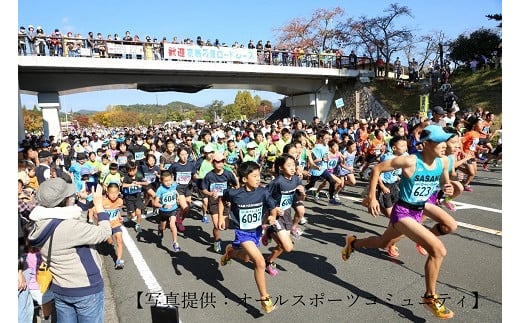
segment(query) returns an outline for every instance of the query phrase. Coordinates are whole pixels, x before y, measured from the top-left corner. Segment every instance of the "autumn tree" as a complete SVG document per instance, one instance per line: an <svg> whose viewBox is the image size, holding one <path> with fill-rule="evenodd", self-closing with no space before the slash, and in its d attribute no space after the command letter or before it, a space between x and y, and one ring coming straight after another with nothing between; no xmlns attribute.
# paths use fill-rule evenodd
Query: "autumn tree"
<svg viewBox="0 0 520 323"><path fill-rule="evenodd" d="M336 42L336 38L338 31L337 26L341 20L344 13L343 8L337 7L330 10L324 9L316 9L310 17L300 17L292 20L280 27L273 30L278 34L276 48L292 48L301 47L305 49L310 49L316 53L320 53L328 47L331 48L335 46Z"/></svg>
<svg viewBox="0 0 520 323"><path fill-rule="evenodd" d="M397 26L396 20L404 16L408 16L412 17L411 11L408 7L399 5L394 3L387 8L383 10L387 15L371 18L363 16L352 22L342 24L340 28L344 43L352 43L352 35L356 39L354 43L362 47L373 61L381 54L385 62L385 76L388 77L389 65L393 54L402 50L409 45L413 39L411 30L405 27Z"/></svg>
<svg viewBox="0 0 520 323"><path fill-rule="evenodd" d="M435 61L440 58L439 43L444 47L445 52L449 52L450 48L450 43L447 39L443 31L434 31L428 34L419 36L413 36L413 40L404 46L403 51L407 57L407 62L411 62L412 58L416 58L420 71L431 61Z"/></svg>
<svg viewBox="0 0 520 323"><path fill-rule="evenodd" d="M36 107L38 106L34 106L32 110L30 110L26 109L24 105L22 108L24 127L26 131L36 133L40 133L43 129L43 119L42 112Z"/></svg>

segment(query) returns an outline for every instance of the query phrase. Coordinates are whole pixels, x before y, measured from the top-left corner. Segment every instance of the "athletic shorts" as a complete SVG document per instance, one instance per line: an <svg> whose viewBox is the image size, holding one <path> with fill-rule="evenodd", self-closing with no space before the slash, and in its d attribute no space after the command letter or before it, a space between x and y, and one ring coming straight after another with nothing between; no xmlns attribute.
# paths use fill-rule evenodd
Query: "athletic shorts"
<svg viewBox="0 0 520 323"><path fill-rule="evenodd" d="M260 226L255 230L245 230L235 229L235 238L233 242L232 243L235 248L239 247L243 242L251 241L254 242L257 247L259 246L260 241L262 234L262 227Z"/></svg>
<svg viewBox="0 0 520 323"><path fill-rule="evenodd" d="M144 209L144 203L140 195L128 195L123 198L125 198L125 202L128 214L132 213L136 211L136 209L140 209L142 212Z"/></svg>
<svg viewBox="0 0 520 323"><path fill-rule="evenodd" d="M282 230L284 230L291 231L293 222L293 218L289 208L288 210L285 211L283 215L277 218L277 220L280 225Z"/></svg>
<svg viewBox="0 0 520 323"><path fill-rule="evenodd" d="M396 223L403 219L403 218L410 217L419 223L421 223L422 217L423 217L424 207L415 209L409 209L410 205L406 206L403 206L404 203L400 200L394 204L390 217L390 224L394 225Z"/></svg>
<svg viewBox="0 0 520 323"><path fill-rule="evenodd" d="M218 214L218 200L213 198L214 197L209 197L208 204L208 212L210 215L217 214ZM223 213L224 215L229 214L230 208L228 205L227 207L225 203L224 205L224 209Z"/></svg>
<svg viewBox="0 0 520 323"><path fill-rule="evenodd" d="M499 156L502 152L502 144L498 144L495 149L492 153L492 155L497 156Z"/></svg>
<svg viewBox="0 0 520 323"><path fill-rule="evenodd" d="M113 227L112 230L112 235L113 235L119 232L122 232L122 229L120 225L116 227Z"/></svg>
<svg viewBox="0 0 520 323"><path fill-rule="evenodd" d="M159 210L158 215L158 220L161 222L165 222L169 221L170 217L176 217L177 213L177 209L170 211L163 211Z"/></svg>
<svg viewBox="0 0 520 323"><path fill-rule="evenodd" d="M391 208L399 199L399 188L398 183L393 183L389 184L385 183L385 186L389 187L390 193L386 194L383 193L379 187L378 190L378 200L380 204L381 205L385 208Z"/></svg>
<svg viewBox="0 0 520 323"><path fill-rule="evenodd" d="M185 195L183 196L187 197L192 195L192 186L189 184L179 184L176 189L178 194L181 195Z"/></svg>

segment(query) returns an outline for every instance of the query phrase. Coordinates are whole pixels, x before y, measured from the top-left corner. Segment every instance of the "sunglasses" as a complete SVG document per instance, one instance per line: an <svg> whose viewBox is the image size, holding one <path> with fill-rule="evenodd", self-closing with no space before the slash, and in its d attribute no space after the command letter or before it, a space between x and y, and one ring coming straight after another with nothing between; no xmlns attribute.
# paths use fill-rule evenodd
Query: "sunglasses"
<svg viewBox="0 0 520 323"><path fill-rule="evenodd" d="M224 159L220 160L214 160L214 162L219 163L225 162L224 161Z"/></svg>

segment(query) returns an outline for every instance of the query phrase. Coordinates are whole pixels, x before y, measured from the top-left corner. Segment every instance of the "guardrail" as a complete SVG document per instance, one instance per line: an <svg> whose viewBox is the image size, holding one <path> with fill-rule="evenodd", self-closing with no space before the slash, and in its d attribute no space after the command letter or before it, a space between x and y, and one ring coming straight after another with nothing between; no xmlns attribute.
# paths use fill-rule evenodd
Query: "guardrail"
<svg viewBox="0 0 520 323"><path fill-rule="evenodd" d="M19 40L19 55L47 56L109 58L118 59L133 59L179 61L208 62L286 66L308 67L312 68L361 69L373 69L373 60L368 57L357 57L355 64L351 63L349 56L341 55L332 52L316 53L310 53L300 50L281 50L275 49L265 50L220 46L202 46L194 44L175 44L167 42L109 40L96 38L92 39L69 37L56 38L49 36L40 36L32 43L28 42L29 46L26 51L21 51L20 47L23 42Z"/></svg>

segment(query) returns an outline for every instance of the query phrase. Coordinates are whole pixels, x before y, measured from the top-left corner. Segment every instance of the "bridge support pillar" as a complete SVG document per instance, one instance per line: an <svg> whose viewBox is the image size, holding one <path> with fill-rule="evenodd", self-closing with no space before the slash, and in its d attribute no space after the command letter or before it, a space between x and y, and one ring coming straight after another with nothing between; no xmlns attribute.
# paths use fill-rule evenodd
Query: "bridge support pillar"
<svg viewBox="0 0 520 323"><path fill-rule="evenodd" d="M48 92L46 93L38 93L38 105L42 112L43 122L43 135L44 139L49 139L49 136L53 136L58 139L61 135L61 129L59 117L60 101L58 93L54 92Z"/></svg>
<svg viewBox="0 0 520 323"><path fill-rule="evenodd" d="M18 141L19 143L23 141L25 138L25 130L23 114L22 106L21 101L21 96L19 92L18 97Z"/></svg>
<svg viewBox="0 0 520 323"><path fill-rule="evenodd" d="M303 94L304 95L289 96L286 100L286 104L290 109L290 115L306 121L310 123L313 117L318 116L323 122L328 115L330 108L334 102L335 88L325 85L313 93Z"/></svg>

